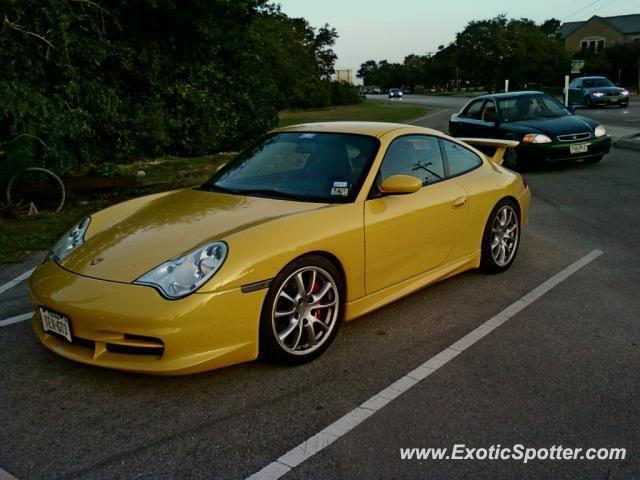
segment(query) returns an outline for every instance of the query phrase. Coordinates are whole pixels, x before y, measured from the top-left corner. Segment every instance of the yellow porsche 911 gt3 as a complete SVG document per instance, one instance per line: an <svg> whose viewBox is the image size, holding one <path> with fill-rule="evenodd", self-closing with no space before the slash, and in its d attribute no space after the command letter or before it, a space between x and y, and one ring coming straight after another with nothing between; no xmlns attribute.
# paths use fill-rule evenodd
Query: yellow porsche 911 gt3
<svg viewBox="0 0 640 480"><path fill-rule="evenodd" d="M82 219L56 243L30 279L30 291L35 310L32 327L44 346L67 358L96 366L158 374L182 374L214 369L263 357L298 364L318 357L330 346L342 321L354 319L429 284L473 267L494 273L506 270L513 262L519 247L521 228L526 222L531 192L521 176L501 166L502 153L518 142L480 139L455 139L433 130L400 124L349 122L299 125L276 130L218 170L210 180L198 187L156 194L124 202ZM492 149L489 157L470 145Z"/></svg>

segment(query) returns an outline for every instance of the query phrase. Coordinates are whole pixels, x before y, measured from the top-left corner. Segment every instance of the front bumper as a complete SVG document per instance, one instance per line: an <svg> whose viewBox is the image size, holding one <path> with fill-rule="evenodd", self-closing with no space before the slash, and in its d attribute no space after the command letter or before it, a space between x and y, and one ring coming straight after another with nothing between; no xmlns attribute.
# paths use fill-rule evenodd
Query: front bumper
<svg viewBox="0 0 640 480"><path fill-rule="evenodd" d="M181 300L167 300L151 287L99 280L71 273L50 260L39 267L31 277L29 287L31 299L36 311L31 323L36 335L47 348L67 359L102 367L153 374L185 374L214 369L256 359L258 354L258 335L260 314L266 290L243 294L239 288L213 293L195 293ZM73 339L73 343L43 330L39 306L69 317Z"/></svg>
<svg viewBox="0 0 640 480"><path fill-rule="evenodd" d="M611 146L611 137L606 135L599 138L594 138L583 141L569 142L556 142L544 144L521 144L516 147L517 160L531 163L576 160L600 156L609 153ZM577 153L572 154L569 147L576 144L587 144L587 152Z"/></svg>
<svg viewBox="0 0 640 480"><path fill-rule="evenodd" d="M590 96L590 98L592 105L602 106L613 105L618 105L622 104L623 105L628 104L629 100L629 96L615 95L607 95L600 97L596 97Z"/></svg>

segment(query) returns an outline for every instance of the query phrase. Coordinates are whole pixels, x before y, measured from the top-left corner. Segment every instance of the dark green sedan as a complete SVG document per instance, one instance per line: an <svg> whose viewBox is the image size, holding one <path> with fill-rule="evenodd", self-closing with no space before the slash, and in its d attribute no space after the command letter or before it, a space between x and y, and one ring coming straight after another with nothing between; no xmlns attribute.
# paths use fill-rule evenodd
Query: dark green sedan
<svg viewBox="0 0 640 480"><path fill-rule="evenodd" d="M461 137L490 138L516 140L520 142L515 151L515 158L509 159L521 166L525 166L550 161L582 160L585 164L599 162L611 149L611 139L605 128L594 121L574 114L554 98L542 92L532 91L524 91L510 93L479 96L470 101L460 112L452 115L449 124L449 132L452 136Z"/></svg>
<svg viewBox="0 0 640 480"><path fill-rule="evenodd" d="M589 108L597 106L609 106L611 105L626 108L629 103L629 91L613 84L610 80L605 77L582 77L576 78L570 82L568 96L570 105L583 105Z"/></svg>

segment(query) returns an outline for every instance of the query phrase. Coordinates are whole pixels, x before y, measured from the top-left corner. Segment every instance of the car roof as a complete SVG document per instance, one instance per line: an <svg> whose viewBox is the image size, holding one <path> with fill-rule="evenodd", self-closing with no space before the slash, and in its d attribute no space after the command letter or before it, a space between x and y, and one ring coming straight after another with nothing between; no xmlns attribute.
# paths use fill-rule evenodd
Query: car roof
<svg viewBox="0 0 640 480"><path fill-rule="evenodd" d="M578 77L574 80L596 79L607 79L608 81L608 78L604 76L586 76L582 77Z"/></svg>
<svg viewBox="0 0 640 480"><path fill-rule="evenodd" d="M537 91L516 91L514 92L504 93L490 94L482 95L475 98L473 100L482 99L502 99L515 98L523 96L545 94L545 92Z"/></svg>
<svg viewBox="0 0 640 480"><path fill-rule="evenodd" d="M442 132L426 128L398 123L376 122L348 121L312 123L294 125L277 129L276 132L316 132L339 133L358 134L379 137L391 131L402 129L418 130L424 133L441 136Z"/></svg>

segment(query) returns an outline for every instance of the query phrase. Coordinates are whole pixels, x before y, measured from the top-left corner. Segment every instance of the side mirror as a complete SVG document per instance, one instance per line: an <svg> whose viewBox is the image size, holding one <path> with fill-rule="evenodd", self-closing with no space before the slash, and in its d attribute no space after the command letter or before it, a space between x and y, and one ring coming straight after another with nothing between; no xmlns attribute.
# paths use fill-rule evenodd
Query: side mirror
<svg viewBox="0 0 640 480"><path fill-rule="evenodd" d="M422 181L417 177L405 175L393 175L386 178L382 183L379 188L381 192L389 194L407 194L416 192L422 188Z"/></svg>
<svg viewBox="0 0 640 480"><path fill-rule="evenodd" d="M575 88L578 90L583 90L583 87L581 86L576 86Z"/></svg>

